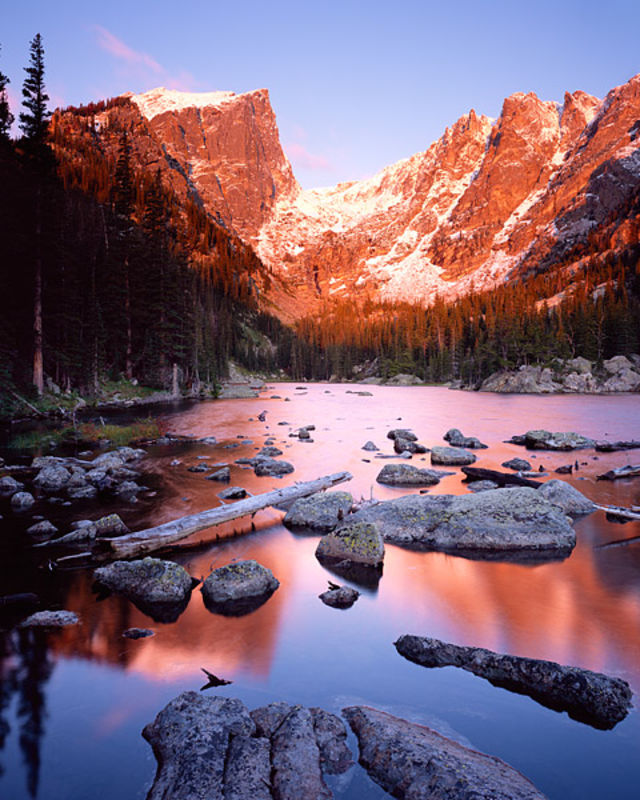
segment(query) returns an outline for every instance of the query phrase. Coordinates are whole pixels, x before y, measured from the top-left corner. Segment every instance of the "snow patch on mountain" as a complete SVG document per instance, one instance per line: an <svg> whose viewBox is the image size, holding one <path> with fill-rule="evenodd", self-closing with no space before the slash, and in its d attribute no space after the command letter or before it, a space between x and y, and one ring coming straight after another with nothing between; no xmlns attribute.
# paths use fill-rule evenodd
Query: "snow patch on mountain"
<svg viewBox="0 0 640 800"><path fill-rule="evenodd" d="M175 112L190 108L218 107L223 104L243 96L230 91L218 91L197 93L193 92L187 92L159 87L144 93L131 95L131 99L139 108L142 114L149 120L160 114L168 112Z"/></svg>

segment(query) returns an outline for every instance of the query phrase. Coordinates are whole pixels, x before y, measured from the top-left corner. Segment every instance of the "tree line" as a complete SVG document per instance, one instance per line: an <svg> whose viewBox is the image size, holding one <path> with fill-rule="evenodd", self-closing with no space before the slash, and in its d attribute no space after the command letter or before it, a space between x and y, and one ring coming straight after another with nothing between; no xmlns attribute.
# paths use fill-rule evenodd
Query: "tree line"
<svg viewBox="0 0 640 800"><path fill-rule="evenodd" d="M154 387L211 388L226 371L230 357L253 370L282 371L292 379L350 379L362 376L364 364L385 378L405 371L430 382L458 379L472 386L497 370L579 356L598 362L613 355L640 352L640 251L637 228L640 217L640 189L626 201L626 206L551 264L539 265L509 284L488 291L473 292L450 303L437 296L429 307L406 303L381 303L369 298L327 301L318 311L287 327L267 309L271 276L252 249L208 214L193 196L179 197L162 179L161 172L142 169L132 150L140 133L133 128L130 100L124 96L50 114L44 80L44 48L39 34L32 40L23 88L23 111L19 114L20 138L11 139L13 117L7 98L8 78L0 72L0 308L0 406L18 392L32 398L44 392L46 378L62 388L98 395L103 380L126 378ZM610 250L611 231L623 219L632 226L625 246Z"/></svg>

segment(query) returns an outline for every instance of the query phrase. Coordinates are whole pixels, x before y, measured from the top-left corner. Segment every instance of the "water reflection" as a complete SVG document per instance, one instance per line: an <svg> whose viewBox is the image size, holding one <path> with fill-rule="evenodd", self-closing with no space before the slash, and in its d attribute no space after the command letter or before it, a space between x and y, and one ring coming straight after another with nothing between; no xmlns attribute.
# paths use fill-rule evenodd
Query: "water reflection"
<svg viewBox="0 0 640 800"><path fill-rule="evenodd" d="M640 534L640 523L617 526L598 512L577 522L578 545L566 561L535 565L472 561L439 553L420 553L387 546L383 573L346 613L327 608L317 598L333 575L314 558L317 537L296 535L281 526L282 513L269 508L250 520L238 520L217 530L198 533L186 545L205 544L173 555L192 576L200 579L232 559L254 559L272 570L281 587L260 607L243 617L225 617L208 611L197 588L175 623L156 622L121 596L96 601L89 570L51 573L24 566L5 549L2 570L3 591L37 591L51 604L79 612L82 624L54 634L16 633L0 636L0 752L9 753L11 740L21 749L27 770L20 778L29 795L56 798L39 784L41 741L47 740L46 709L58 696L51 673L84 675L83 708L96 738L94 772L111 776L114 755L100 755L98 742L139 736L139 729L164 704L155 698L202 685L202 667L234 683L231 692L260 692L260 702L281 699L324 705L346 692L376 699L382 685L390 711L396 702L412 703L427 715L441 701L443 718L478 744L509 760L514 758L509 734L491 727L501 703L516 703L510 699L489 699L476 687L464 706L482 722L455 717L465 678L415 675L403 667L391 644L401 633L414 633L507 653L547 659L620 675L640 692L640 544L598 549L606 541ZM640 402L637 397L603 398L492 396L427 389L371 387L372 398L348 394L345 386L311 386L302 394L285 385L270 392L294 401L264 399L204 403L164 417L163 424L174 433L217 436L219 445L174 445L154 448L146 466L162 481L161 502L117 509L131 528L147 527L215 506L221 487L186 468L201 462L230 464L231 482L255 494L347 468L355 478L343 488L357 497L393 498L408 492L376 484L376 475L385 463L360 449L371 438L386 454L393 451L385 432L394 427L412 427L426 446L439 445L446 429L456 426L490 445L478 454L478 465L499 469L503 460L520 455L551 469L573 459L562 453L529 453L502 440L532 427L577 431L596 438L640 438ZM599 471L628 462L629 453L596 456L587 450L579 455L580 471L566 479L594 501L627 506L640 501L640 479L612 484L594 481ZM283 480L259 477L234 461L254 454L271 437L297 471ZM555 776L565 768L559 751L537 739L531 746L531 759L548 784L565 787ZM467 493L458 469L431 492ZM578 752L581 735L558 723L552 734ZM123 679L117 701L102 709L97 698L116 680ZM121 636L130 627L152 627L157 635L134 642ZM312 445L288 437L290 431L315 422ZM622 722L611 750L630 748L624 732L638 720ZM16 787L16 764L6 761L0 787ZM575 775L577 797L595 799L594 789ZM619 770L609 755L599 769L613 781ZM106 788L99 796L111 800L123 795ZM144 777L128 793L142 797ZM429 455L412 459L417 466L429 466ZM358 584L357 575L339 575L339 580ZM551 798L569 797L564 791L546 791ZM443 686L442 692L422 692L424 686ZM505 717L522 707L508 704Z"/></svg>

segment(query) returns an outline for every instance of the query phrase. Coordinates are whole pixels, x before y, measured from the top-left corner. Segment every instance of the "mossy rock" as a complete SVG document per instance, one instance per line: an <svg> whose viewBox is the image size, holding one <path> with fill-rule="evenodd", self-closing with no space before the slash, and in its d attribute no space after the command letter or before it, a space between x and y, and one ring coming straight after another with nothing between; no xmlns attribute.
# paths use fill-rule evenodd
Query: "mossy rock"
<svg viewBox="0 0 640 800"><path fill-rule="evenodd" d="M204 582L202 589L203 599L207 608L216 613L233 616L249 613L263 604L280 585L270 569L263 566L253 559L227 564L213 571Z"/></svg>
<svg viewBox="0 0 640 800"><path fill-rule="evenodd" d="M284 524L292 528L307 529L314 531L328 532L334 529L339 523L350 511L353 504L353 499L351 493L340 491L333 492L319 492L309 497L296 500L288 511L284 518Z"/></svg>
<svg viewBox="0 0 640 800"><path fill-rule="evenodd" d="M384 542L379 528L376 523L360 522L354 522L346 524L322 537L316 549L316 556L319 560L342 561L376 567L382 564L384 557Z"/></svg>

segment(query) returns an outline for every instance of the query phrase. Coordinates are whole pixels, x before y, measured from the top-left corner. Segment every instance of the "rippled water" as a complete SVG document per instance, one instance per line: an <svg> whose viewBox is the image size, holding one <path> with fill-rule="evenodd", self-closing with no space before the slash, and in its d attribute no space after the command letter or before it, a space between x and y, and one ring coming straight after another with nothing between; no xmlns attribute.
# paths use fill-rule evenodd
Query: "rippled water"
<svg viewBox="0 0 640 800"><path fill-rule="evenodd" d="M193 576L202 577L233 558L254 558L272 569L282 585L264 606L243 618L227 618L207 612L198 589L176 624L158 624L117 595L98 603L91 591L91 571L48 572L5 548L0 575L3 593L35 590L51 603L79 612L82 624L61 632L0 639L1 688L0 721L0 797L9 799L144 798L155 773L155 760L139 732L174 695L204 684L201 666L234 682L219 693L242 698L251 708L279 699L338 711L347 704L364 703L425 724L483 752L498 755L522 772L553 800L636 799L640 782L640 725L636 709L612 731L598 731L456 668L427 670L400 658L392 644L401 633L414 633L604 671L627 679L637 696L640 689L640 543L600 549L601 544L640 535L640 523L615 524L599 511L577 522L578 546L567 560L534 566L474 561L436 553L417 553L387 545L383 577L376 589L363 589L361 599L347 612L328 608L317 597L333 576L314 559L317 537L292 533L280 524L282 513L267 508L251 519L228 524L222 532L248 534L215 543L216 530L192 537L209 543L174 556ZM442 443L443 432L454 426L485 441L490 449L478 452L478 465L494 468L517 454L549 469L579 459L580 469L567 479L596 502L624 505L640 504L640 479L596 483L595 474L625 463L640 463L640 451L597 456L590 450L573 453L529 453L502 440L528 429L575 430L595 438L640 438L640 397L507 396L453 392L438 388L369 387L373 396L353 394L360 386L282 384L270 389L259 399L209 402L161 416L163 426L175 433L217 436L219 445L175 445L152 448L145 464L148 485L162 487L159 496L120 511L131 527L144 527L214 506L222 486L186 469L204 455L207 463L230 463L233 483L256 493L346 469L355 476L345 487L356 497L390 498L407 492L376 484L375 477L385 463L360 448L370 438L387 454L393 451L385 433L392 427L411 427L427 446ZM271 435L297 470L282 480L257 476L232 462L253 453ZM367 799L388 796L358 767L331 782L338 797ZM430 492L459 493L468 491L457 469ZM11 541L20 534L20 523L2 508L1 534ZM156 636L134 642L121 638L122 631L133 626L154 628ZM311 444L289 437L290 430L315 423ZM428 456L414 456L413 464L429 467ZM265 423L256 418L265 409Z"/></svg>

